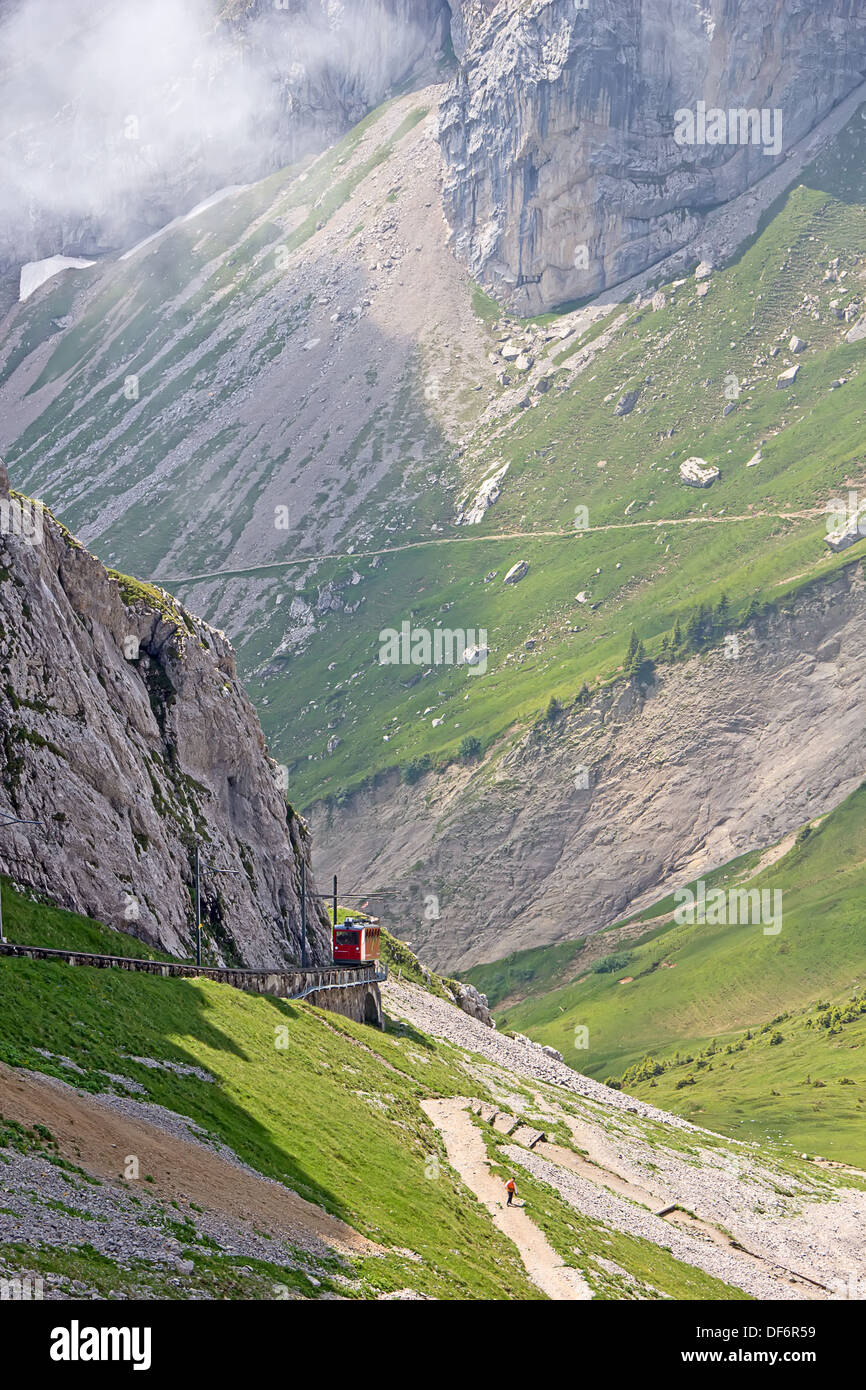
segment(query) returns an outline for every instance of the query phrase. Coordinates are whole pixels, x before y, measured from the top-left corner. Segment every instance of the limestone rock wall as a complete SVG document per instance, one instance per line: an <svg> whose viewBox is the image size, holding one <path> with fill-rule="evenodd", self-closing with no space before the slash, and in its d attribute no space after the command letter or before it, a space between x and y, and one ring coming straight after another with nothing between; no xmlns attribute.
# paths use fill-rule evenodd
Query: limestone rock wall
<svg viewBox="0 0 866 1390"><path fill-rule="evenodd" d="M5 512L0 543L0 810L41 825L0 828L0 870L58 902L176 953L189 953L192 943L192 849L199 841L203 871L203 918L207 962L275 967L300 960L300 869L310 850L307 826L288 809L255 712L236 676L234 652L225 637L174 604L162 591L115 579L46 513L12 511L5 471L0 466L0 508ZM311 965L330 960L330 936L324 909L308 876L308 950Z"/></svg>
<svg viewBox="0 0 866 1390"><path fill-rule="evenodd" d="M456 252L480 282L524 315L583 297L620 282L694 240L707 210L732 198L764 176L846 94L866 77L866 10L855 0L705 0L589 0L583 8L568 0L462 0L455 23L459 37L460 69L441 111L441 141L445 165L444 202ZM674 141L675 114L702 101L710 108L780 110L780 153L765 155L762 145L732 143L685 146Z"/></svg>

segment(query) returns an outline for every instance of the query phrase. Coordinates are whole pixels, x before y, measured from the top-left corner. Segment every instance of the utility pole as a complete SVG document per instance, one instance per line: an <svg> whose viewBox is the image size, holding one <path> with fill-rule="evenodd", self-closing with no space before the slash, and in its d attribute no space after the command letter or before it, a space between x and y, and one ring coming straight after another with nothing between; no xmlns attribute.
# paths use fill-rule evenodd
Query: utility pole
<svg viewBox="0 0 866 1390"><path fill-rule="evenodd" d="M6 812L0 812L0 828L11 825L32 825L42 827L42 822L38 820L28 820L12 816ZM3 930L2 909L2 885L0 885L0 943L5 943L5 938Z"/></svg>
<svg viewBox="0 0 866 1390"><path fill-rule="evenodd" d="M305 861L302 857L301 862L301 965L302 969L306 969L306 869Z"/></svg>
<svg viewBox="0 0 866 1390"><path fill-rule="evenodd" d="M337 875L335 874L333 878L333 925L335 929L337 927L338 913L338 884Z"/></svg>
<svg viewBox="0 0 866 1390"><path fill-rule="evenodd" d="M200 854L198 842L194 850L194 897L196 956L196 966L200 968L202 963L201 938L201 924L200 915L201 911L200 898Z"/></svg>

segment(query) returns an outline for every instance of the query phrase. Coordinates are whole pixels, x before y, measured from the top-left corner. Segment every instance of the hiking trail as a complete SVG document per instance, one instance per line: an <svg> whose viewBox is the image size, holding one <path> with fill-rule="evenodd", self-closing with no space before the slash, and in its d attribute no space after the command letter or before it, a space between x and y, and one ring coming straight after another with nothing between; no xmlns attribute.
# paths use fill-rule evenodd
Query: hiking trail
<svg viewBox="0 0 866 1390"><path fill-rule="evenodd" d="M491 1174L483 1137L473 1122L466 1108L470 1102L465 1098L422 1100L422 1107L443 1138L450 1164L473 1194L487 1209L494 1223L516 1246L529 1277L550 1299L560 1301L590 1300L593 1293L577 1270L567 1267L522 1206L507 1208L504 1201L504 1183Z"/></svg>

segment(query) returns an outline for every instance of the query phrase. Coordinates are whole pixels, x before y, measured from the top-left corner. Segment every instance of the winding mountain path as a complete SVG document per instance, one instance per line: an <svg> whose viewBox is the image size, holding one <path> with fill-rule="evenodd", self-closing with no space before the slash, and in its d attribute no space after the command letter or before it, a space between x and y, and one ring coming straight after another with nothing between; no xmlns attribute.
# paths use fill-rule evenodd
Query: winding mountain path
<svg viewBox="0 0 866 1390"><path fill-rule="evenodd" d="M616 522L582 528L498 532L478 535L467 533L455 536L422 539L395 546L371 550L299 555L290 559L243 567L234 567L170 578L152 578L149 582L170 589L178 584L198 583L221 578L237 578L262 575L266 572L279 571L298 566L329 561L354 561L391 555L412 550L475 542L495 542L554 538L565 539L596 533L647 528L656 529L667 526L716 525L756 521L769 518L783 520L808 520L826 516L826 508L817 507L794 511L754 511L746 514L704 515Z"/></svg>
<svg viewBox="0 0 866 1390"><path fill-rule="evenodd" d="M594 1296L578 1271L567 1267L522 1206L508 1208L503 1201L503 1183L491 1174L483 1138L467 1112L468 1100L464 1098L421 1101L422 1108L442 1135L450 1163L466 1185L487 1209L494 1223L516 1246L528 1275L534 1284L552 1300L563 1301L589 1300Z"/></svg>

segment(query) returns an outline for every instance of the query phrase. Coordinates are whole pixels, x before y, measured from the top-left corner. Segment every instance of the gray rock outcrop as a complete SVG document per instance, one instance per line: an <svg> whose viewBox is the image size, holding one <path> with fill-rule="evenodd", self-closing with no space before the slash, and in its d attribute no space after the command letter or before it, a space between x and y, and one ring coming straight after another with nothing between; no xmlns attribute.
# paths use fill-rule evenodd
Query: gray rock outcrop
<svg viewBox="0 0 866 1390"><path fill-rule="evenodd" d="M630 414L635 407L640 396L640 389L633 389L623 394L618 401L614 411L614 415L621 418Z"/></svg>
<svg viewBox="0 0 866 1390"><path fill-rule="evenodd" d="M490 1027L496 1027L489 1008L487 996L479 992L474 986L460 982L455 982L455 1001L462 1010L470 1016Z"/></svg>
<svg viewBox="0 0 866 1390"><path fill-rule="evenodd" d="M111 575L49 515L10 494L5 471L0 465L0 746L0 810L40 826L10 825L0 831L0 871L58 903L180 955L193 948L192 859L194 843L200 843L205 962L277 967L300 960L300 876L302 860L310 861L308 829L286 805L276 764L268 757L256 714L236 676L234 653L226 638L178 606L161 590ZM331 959L327 917L308 873L307 935L310 964Z"/></svg>
<svg viewBox="0 0 866 1390"><path fill-rule="evenodd" d="M696 239L706 213L755 184L846 94L862 82L866 58L866 13L848 0L827 0L818 7L805 0L678 0L593 0L583 8L571 0L502 0L493 5L465 0L457 23L459 74L442 108L440 137L445 161L444 203L456 251L476 279L522 314L535 313L619 283ZM697 143L699 103L725 114L724 141ZM742 141L739 112L767 113L757 143ZM695 143L677 143L689 134L675 119L682 110L695 114Z"/></svg>

